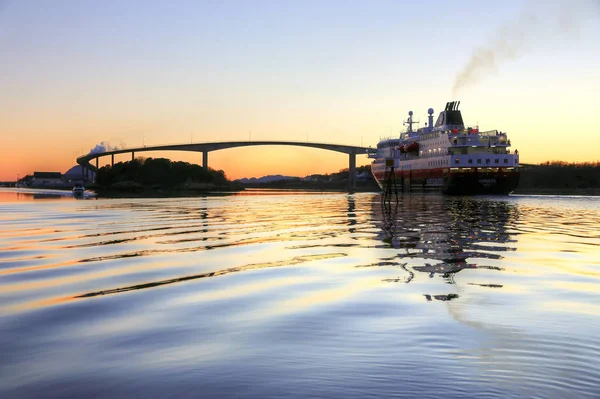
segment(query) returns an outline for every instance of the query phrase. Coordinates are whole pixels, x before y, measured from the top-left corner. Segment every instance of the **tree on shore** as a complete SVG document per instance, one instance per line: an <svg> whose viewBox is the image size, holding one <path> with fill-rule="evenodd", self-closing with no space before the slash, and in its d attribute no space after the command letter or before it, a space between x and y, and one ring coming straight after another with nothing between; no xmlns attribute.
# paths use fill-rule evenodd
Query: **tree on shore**
<svg viewBox="0 0 600 399"><path fill-rule="evenodd" d="M600 188L600 162L569 163L561 161L547 161L537 165L522 165L521 170L521 176L519 186L520 189L532 188L563 189L596 189Z"/></svg>
<svg viewBox="0 0 600 399"><path fill-rule="evenodd" d="M211 169L205 170L202 166L179 161L173 162L168 159L162 158L138 158L131 161L117 163L112 166L104 166L97 171L96 178L96 183L101 186L108 187L116 183L125 182L134 182L146 186L158 186L164 188L173 188L192 183L204 183L211 184L215 186L222 186L230 183L227 179L224 171Z"/></svg>

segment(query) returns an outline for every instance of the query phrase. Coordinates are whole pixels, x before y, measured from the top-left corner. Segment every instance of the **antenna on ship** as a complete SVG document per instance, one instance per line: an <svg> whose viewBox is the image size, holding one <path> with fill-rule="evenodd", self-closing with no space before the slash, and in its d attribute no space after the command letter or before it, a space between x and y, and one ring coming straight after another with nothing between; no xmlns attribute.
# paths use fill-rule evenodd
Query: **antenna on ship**
<svg viewBox="0 0 600 399"><path fill-rule="evenodd" d="M413 126L412 128L413 123L417 124L420 122L416 121L413 121L413 112L412 110L408 112L409 118L408 117L407 121L403 122L404 125L408 125L409 126L408 129L409 136L412 135L413 131Z"/></svg>
<svg viewBox="0 0 600 399"><path fill-rule="evenodd" d="M433 118L434 110L433 108L429 108L428 111L428 125L430 129L428 130L432 130L434 126Z"/></svg>

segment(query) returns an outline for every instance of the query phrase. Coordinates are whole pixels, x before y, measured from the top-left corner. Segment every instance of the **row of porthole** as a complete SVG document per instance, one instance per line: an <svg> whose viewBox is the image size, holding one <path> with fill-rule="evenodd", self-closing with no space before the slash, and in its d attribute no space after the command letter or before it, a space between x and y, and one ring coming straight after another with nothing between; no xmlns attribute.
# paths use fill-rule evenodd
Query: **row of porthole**
<svg viewBox="0 0 600 399"><path fill-rule="evenodd" d="M503 161L504 164L508 164L509 163L508 159L505 158ZM486 159L486 165L488 165L492 162L491 161L490 159ZM494 162L494 164L499 164L500 159L495 159ZM477 159L477 164L482 164L482 159ZM468 159L468 163L471 164L473 164L473 159ZM460 163L458 158L456 159L455 160L455 164L459 164Z"/></svg>
<svg viewBox="0 0 600 399"><path fill-rule="evenodd" d="M428 166L444 166L448 164L448 161L446 160L440 160L436 161L432 161L428 162Z"/></svg>

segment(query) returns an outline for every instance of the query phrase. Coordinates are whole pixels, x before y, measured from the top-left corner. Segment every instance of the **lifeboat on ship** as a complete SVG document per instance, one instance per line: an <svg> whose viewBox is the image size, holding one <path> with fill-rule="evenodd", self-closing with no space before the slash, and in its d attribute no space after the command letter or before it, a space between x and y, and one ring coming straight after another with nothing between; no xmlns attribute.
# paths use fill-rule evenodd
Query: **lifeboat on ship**
<svg viewBox="0 0 600 399"><path fill-rule="evenodd" d="M419 148L419 144L415 142L414 142L404 146L406 152L418 152Z"/></svg>

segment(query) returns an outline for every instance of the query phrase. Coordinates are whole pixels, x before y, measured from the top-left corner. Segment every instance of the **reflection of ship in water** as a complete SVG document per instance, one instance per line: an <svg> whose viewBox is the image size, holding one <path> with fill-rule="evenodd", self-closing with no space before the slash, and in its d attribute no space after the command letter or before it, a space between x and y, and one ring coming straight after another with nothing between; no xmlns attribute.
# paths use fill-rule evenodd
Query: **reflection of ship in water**
<svg viewBox="0 0 600 399"><path fill-rule="evenodd" d="M450 283L454 283L454 275L465 269L489 269L502 270L497 266L481 264L481 259L497 260L502 258L501 252L513 250L508 244L513 241L506 225L516 218L516 208L508 202L494 199L449 197L425 194L421 195L401 196L398 202L373 202L375 217L381 224L381 232L378 237L388 245L400 250L398 260L404 262L403 267L410 275L404 282L411 282L415 272L427 273L431 278L438 274ZM428 296L429 300L433 299L448 300L458 297L452 294L441 299L433 295Z"/></svg>

